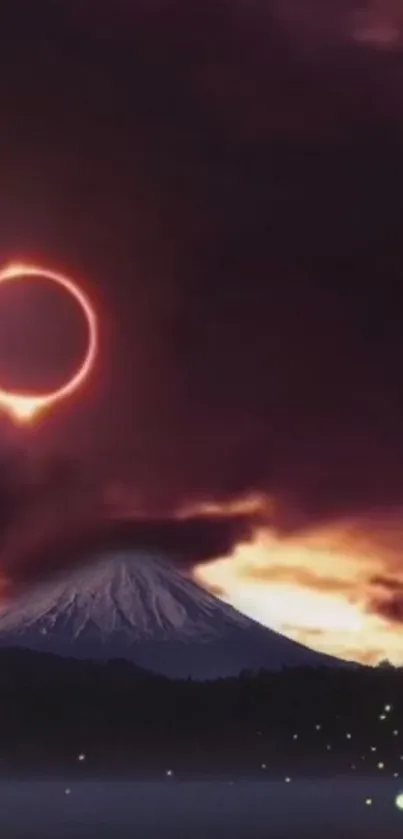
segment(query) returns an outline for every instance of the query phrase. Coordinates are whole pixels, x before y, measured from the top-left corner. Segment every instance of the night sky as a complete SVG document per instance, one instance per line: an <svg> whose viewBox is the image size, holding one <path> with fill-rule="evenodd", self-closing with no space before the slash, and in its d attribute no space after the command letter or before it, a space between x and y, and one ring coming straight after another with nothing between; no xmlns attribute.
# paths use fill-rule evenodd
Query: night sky
<svg viewBox="0 0 403 839"><path fill-rule="evenodd" d="M236 548L240 534L255 533L256 518L230 511L238 499L259 496L256 510L280 554L257 569L232 556L231 569L203 581L256 616L256 595L236 599L234 574L258 579L262 598L275 583L293 584L297 592L324 593L371 621L371 642L350 642L351 656L375 660L391 650L403 616L403 517L403 318L401 309L403 189L403 19L397 3L372 3L358 15L352 2L226 2L222 0L111 2L104 0L1 0L0 252L3 260L28 259L65 272L80 281L93 298L100 316L101 348L96 374L80 396L42 420L25 444L46 455L56 451L75 459L83 473L126 484L142 511L162 517L187 507L218 506L202 515L207 550L179 551L182 565L218 558ZM267 616L267 622L319 648L346 650L346 638L330 639L330 628ZM66 316L60 320L58 361L78 349ZM312 555L312 541L341 552L322 565ZM4 418L1 427L5 449L15 437Z"/></svg>

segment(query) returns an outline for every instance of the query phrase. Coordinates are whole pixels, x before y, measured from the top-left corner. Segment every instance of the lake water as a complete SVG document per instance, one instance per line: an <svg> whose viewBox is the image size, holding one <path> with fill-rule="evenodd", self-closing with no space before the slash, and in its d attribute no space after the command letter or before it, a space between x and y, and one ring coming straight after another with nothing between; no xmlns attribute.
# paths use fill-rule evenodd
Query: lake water
<svg viewBox="0 0 403 839"><path fill-rule="evenodd" d="M267 782L176 782L172 778L159 783L91 781L70 782L16 781L0 781L0 836L5 839L104 839L224 839L342 839L379 839L382 835L391 839L403 837L403 812L395 807L395 797L403 788L403 782L384 780L362 780ZM366 798L373 798L371 807L365 803Z"/></svg>

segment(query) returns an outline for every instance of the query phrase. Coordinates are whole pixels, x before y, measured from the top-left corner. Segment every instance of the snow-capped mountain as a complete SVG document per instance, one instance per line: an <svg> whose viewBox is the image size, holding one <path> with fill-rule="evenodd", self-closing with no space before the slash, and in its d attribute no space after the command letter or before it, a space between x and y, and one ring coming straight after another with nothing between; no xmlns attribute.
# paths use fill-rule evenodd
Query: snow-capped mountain
<svg viewBox="0 0 403 839"><path fill-rule="evenodd" d="M0 646L16 646L80 658L104 659L124 658L155 672L178 678L190 676L197 679L215 678L238 674L243 669L278 669L284 666L311 666L340 664L336 659L315 653L261 626L220 601L160 559L136 552L126 552L102 555L97 562L65 572L52 580L39 584L3 607L0 613Z"/></svg>

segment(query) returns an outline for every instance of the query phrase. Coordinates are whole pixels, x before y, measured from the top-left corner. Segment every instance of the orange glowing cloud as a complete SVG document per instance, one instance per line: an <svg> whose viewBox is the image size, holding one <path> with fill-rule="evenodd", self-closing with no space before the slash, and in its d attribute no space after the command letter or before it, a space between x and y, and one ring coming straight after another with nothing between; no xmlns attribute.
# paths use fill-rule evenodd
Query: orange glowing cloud
<svg viewBox="0 0 403 839"><path fill-rule="evenodd" d="M225 516L248 516L254 518L266 520L272 517L277 505L275 501L262 494L257 493L255 494L250 494L224 502L218 502L212 501L187 505L181 508L176 514L177 519L185 519L195 515L199 517L218 518Z"/></svg>
<svg viewBox="0 0 403 839"><path fill-rule="evenodd" d="M403 648L401 640L401 624L403 620L403 569L399 561L402 536L400 530L401 510L381 522L374 517L369 521L346 521L300 533L296 536L280 536L267 527L258 527L252 540L239 543L230 556L196 566L194 573L195 579L237 609L262 624L314 649L342 658L376 665L381 659L388 659L395 664L403 665Z"/></svg>
<svg viewBox="0 0 403 839"><path fill-rule="evenodd" d="M35 278L43 278L57 284L73 297L79 306L86 320L88 328L88 345L85 357L74 375L58 389L48 393L30 394L14 392L0 388L0 407L8 413L14 421L21 423L32 422L38 414L70 396L82 385L93 369L98 350L98 329L96 313L90 300L75 282L61 273L48 270L35 265L17 263L8 265L0 271L0 290L3 283L28 281Z"/></svg>

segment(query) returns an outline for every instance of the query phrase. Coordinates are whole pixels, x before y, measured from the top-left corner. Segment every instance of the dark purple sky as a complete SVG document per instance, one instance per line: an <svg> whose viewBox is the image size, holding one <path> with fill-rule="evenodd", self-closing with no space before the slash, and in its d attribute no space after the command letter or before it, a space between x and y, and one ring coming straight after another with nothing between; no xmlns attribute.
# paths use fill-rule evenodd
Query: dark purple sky
<svg viewBox="0 0 403 839"><path fill-rule="evenodd" d="M0 11L2 131L0 135L0 249L3 259L34 259L83 279L96 300L101 318L102 347L98 374L80 400L46 418L34 436L38 451L61 450L87 466L130 480L147 508L162 511L185 500L230 497L258 489L285 498L284 522L315 521L378 504L399 505L403 496L402 393L402 315L401 311L403 188L402 140L403 56L398 50L354 42L350 16L315 32L290 14L287 25L276 20L267 2L251 4L247 11L225 1L138 3L128 17L123 4L3 0Z"/></svg>

